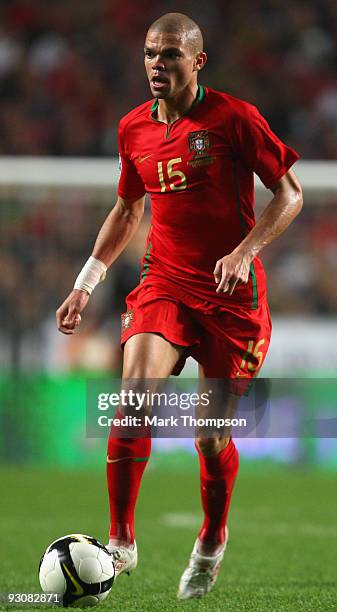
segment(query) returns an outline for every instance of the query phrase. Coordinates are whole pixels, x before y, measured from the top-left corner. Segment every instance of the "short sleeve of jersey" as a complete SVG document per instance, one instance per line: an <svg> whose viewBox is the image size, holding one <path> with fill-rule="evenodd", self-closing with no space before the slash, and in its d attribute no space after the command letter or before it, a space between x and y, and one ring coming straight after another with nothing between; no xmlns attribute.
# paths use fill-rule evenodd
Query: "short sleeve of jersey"
<svg viewBox="0 0 337 612"><path fill-rule="evenodd" d="M133 163L127 153L125 141L125 130L120 123L118 133L119 160L120 166L120 175L118 187L118 194L123 198L130 199L144 196L146 191L143 182L138 173Z"/></svg>
<svg viewBox="0 0 337 612"><path fill-rule="evenodd" d="M234 147L239 155L250 169L256 173L267 188L271 188L289 169L297 160L300 157L297 152L283 143L270 128L268 123L260 113L256 107L246 103L239 113L235 125L235 143Z"/></svg>

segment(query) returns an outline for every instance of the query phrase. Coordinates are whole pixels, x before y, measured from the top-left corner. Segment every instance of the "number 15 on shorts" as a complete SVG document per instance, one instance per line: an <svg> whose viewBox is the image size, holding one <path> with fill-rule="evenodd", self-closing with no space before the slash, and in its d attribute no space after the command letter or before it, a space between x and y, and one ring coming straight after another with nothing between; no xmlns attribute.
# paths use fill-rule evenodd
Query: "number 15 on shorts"
<svg viewBox="0 0 337 612"><path fill-rule="evenodd" d="M265 357L265 354L261 348L265 343L265 337L255 342L249 339L247 348L244 354L241 362L240 367L236 374L236 377L249 377L250 374L256 375L262 364Z"/></svg>

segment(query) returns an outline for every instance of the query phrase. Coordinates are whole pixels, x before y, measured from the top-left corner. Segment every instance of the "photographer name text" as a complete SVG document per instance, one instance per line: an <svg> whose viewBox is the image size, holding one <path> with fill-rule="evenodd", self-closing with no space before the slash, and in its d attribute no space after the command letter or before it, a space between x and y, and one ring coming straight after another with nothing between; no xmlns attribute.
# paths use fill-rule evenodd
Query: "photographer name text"
<svg viewBox="0 0 337 612"><path fill-rule="evenodd" d="M100 415L98 418L98 425L101 427L133 428L140 427L181 427L212 427L218 429L225 427L247 427L247 420L243 418L199 418L184 414L186 415L170 416L165 418L154 415L150 416L146 415L142 417L130 416L126 416L122 418L113 418L106 415Z"/></svg>

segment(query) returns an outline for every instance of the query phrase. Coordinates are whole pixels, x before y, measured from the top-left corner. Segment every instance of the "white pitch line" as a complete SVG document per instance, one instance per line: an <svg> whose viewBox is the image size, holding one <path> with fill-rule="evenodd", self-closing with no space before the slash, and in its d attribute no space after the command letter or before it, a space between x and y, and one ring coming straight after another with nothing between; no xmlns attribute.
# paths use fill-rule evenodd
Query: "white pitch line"
<svg viewBox="0 0 337 612"><path fill-rule="evenodd" d="M320 525L312 523L301 523L297 525L296 523L289 524L285 522L255 522L249 521L245 522L240 520L240 522L237 526L238 531L249 532L257 532L262 531L269 534L281 534L292 533L296 530L298 533L315 537L337 537L337 525ZM202 524L202 514L177 512L175 513L166 513L161 516L161 523L168 527L175 528L187 528L194 529Z"/></svg>
<svg viewBox="0 0 337 612"><path fill-rule="evenodd" d="M195 529L195 528L200 526L202 522L202 515L191 513L167 513L161 516L161 522L168 527L189 528Z"/></svg>

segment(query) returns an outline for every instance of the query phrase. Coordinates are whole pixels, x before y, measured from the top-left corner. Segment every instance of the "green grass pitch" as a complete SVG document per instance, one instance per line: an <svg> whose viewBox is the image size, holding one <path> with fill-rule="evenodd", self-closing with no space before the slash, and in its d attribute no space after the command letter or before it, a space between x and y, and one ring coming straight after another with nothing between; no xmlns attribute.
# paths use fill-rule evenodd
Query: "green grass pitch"
<svg viewBox="0 0 337 612"><path fill-rule="evenodd" d="M200 520L197 465L194 469L171 471L158 468L154 460L145 474L136 516L137 539L140 559L138 568L131 577L120 576L106 602L100 606L101 611L149 612L190 611L218 612L263 611L314 612L337 609L337 573L336 569L337 519L337 493L336 480L333 474L290 468L265 467L244 469L239 476L230 513L230 542L216 587L205 599L180 602L176 600L177 585L191 550ZM89 533L105 542L108 516L103 465L102 472L61 472L6 468L0 469L1 499L0 592L38 592L37 569L40 556L50 541L71 532ZM2 610L43 610L44 606L1 606Z"/></svg>

